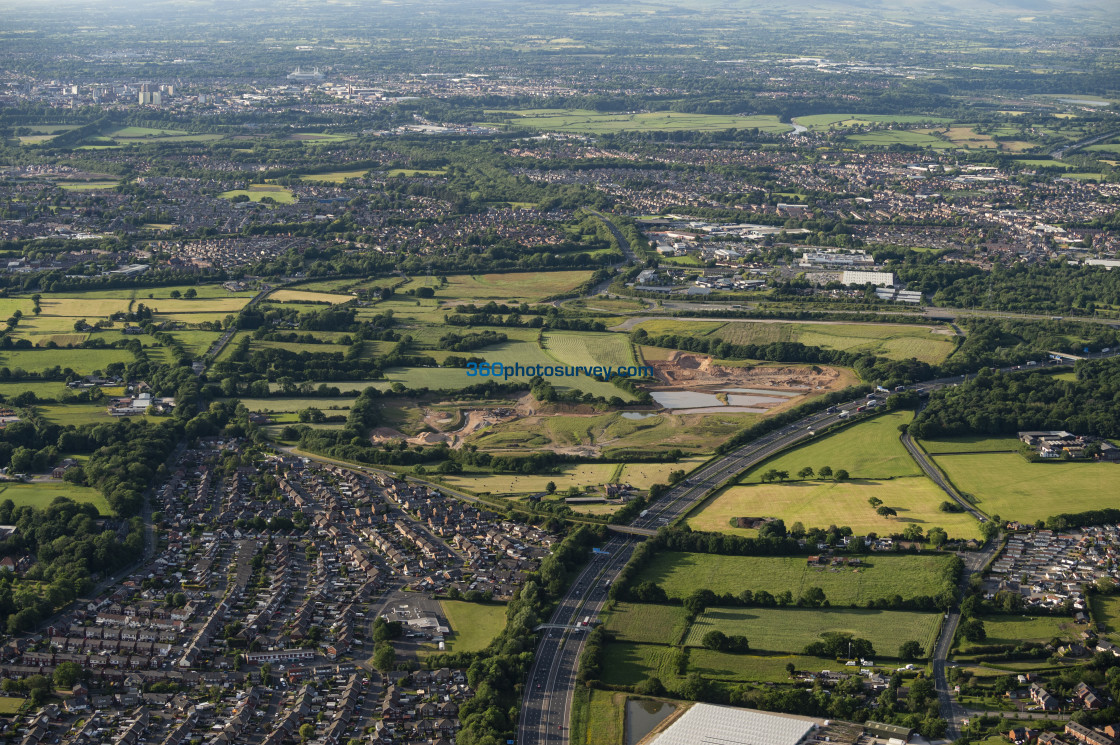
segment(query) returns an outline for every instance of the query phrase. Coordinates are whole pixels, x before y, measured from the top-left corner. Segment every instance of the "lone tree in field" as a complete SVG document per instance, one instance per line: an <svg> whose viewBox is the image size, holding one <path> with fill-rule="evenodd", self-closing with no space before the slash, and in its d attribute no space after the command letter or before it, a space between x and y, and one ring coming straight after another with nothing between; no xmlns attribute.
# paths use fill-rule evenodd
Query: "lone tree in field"
<svg viewBox="0 0 1120 745"><path fill-rule="evenodd" d="M912 640L908 640L901 645L899 655L902 660L917 660L922 656L923 652L922 646L918 641Z"/></svg>
<svg viewBox="0 0 1120 745"><path fill-rule="evenodd" d="M880 506L876 511L878 515L889 519L890 517L897 516L897 512L893 509L889 507L885 506Z"/></svg>
<svg viewBox="0 0 1120 745"><path fill-rule="evenodd" d="M797 474L800 479L804 480L813 478L815 472L812 467L804 467Z"/></svg>
<svg viewBox="0 0 1120 745"><path fill-rule="evenodd" d="M879 507L883 504L882 500L877 497L872 496L868 500L868 502L873 509L875 509Z"/></svg>
<svg viewBox="0 0 1120 745"><path fill-rule="evenodd" d="M831 467L826 465L818 469L818 475L822 478L828 478L833 476L833 471Z"/></svg>
<svg viewBox="0 0 1120 745"><path fill-rule="evenodd" d="M844 481L849 479L849 473L844 469L839 469L834 472L833 476L836 481Z"/></svg>
<svg viewBox="0 0 1120 745"><path fill-rule="evenodd" d="M549 481L546 485L545 490L550 494L554 494L557 488L557 486L554 481Z"/></svg>

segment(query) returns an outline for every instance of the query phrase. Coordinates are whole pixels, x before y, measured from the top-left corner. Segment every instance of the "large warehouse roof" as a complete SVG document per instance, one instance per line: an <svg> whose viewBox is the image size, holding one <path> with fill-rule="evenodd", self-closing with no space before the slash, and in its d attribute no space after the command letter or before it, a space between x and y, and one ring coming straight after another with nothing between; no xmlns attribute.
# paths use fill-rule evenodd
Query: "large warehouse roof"
<svg viewBox="0 0 1120 745"><path fill-rule="evenodd" d="M814 721L777 715L759 711L697 703L686 712L655 739L652 745L798 745L815 727Z"/></svg>

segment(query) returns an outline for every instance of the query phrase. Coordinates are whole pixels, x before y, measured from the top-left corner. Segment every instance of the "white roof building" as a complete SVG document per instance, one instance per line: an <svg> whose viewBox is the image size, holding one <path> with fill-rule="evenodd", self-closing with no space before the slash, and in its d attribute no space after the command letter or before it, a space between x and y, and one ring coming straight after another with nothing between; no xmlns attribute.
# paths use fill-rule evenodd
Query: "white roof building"
<svg viewBox="0 0 1120 745"><path fill-rule="evenodd" d="M699 703L693 706L652 741L652 745L800 745L816 727L816 722L811 719L774 714L753 710Z"/></svg>
<svg viewBox="0 0 1120 745"><path fill-rule="evenodd" d="M841 283L847 286L860 286L868 284L880 286L894 286L895 280L893 272L864 271L852 270L845 270L842 275Z"/></svg>

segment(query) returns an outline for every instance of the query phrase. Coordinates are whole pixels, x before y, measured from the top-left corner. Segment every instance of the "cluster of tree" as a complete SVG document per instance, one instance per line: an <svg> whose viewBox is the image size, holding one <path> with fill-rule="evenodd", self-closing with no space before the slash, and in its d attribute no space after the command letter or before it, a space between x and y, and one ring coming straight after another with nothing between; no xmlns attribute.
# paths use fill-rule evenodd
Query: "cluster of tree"
<svg viewBox="0 0 1120 745"><path fill-rule="evenodd" d="M1103 437L1120 437L1120 408L1106 404L1120 395L1120 359L1103 359L1076 363L1077 381L1067 381L1045 373L1008 375L981 370L975 379L959 386L946 388L934 394L925 408L917 414L908 431L919 439L975 434L1008 434L1029 430L1064 430Z"/></svg>
<svg viewBox="0 0 1120 745"><path fill-rule="evenodd" d="M29 630L61 606L91 588L91 574L118 569L142 554L144 546L143 522L137 517L124 522L125 536L122 541L111 525L100 525L101 516L92 504L80 504L61 496L55 498L48 508L40 510L27 506L16 507L11 499L0 502L0 522L16 526L16 530L0 543L0 553L11 556L32 555L36 562L22 579L5 572L0 578L0 617L9 633Z"/></svg>
<svg viewBox="0 0 1120 745"><path fill-rule="evenodd" d="M525 317L519 313L513 313L504 316L499 314L484 312L466 314L456 313L445 316L445 321L448 325L460 327L473 326L483 326L529 328L548 328L560 330L594 331L599 332L606 331L607 327L603 322L581 318L569 318L558 315L536 315Z"/></svg>
<svg viewBox="0 0 1120 745"><path fill-rule="evenodd" d="M714 651L733 654L747 654L750 650L748 639L742 635L727 635L718 630L713 630L706 633L702 639L702 645L706 648Z"/></svg>
<svg viewBox="0 0 1120 745"><path fill-rule="evenodd" d="M874 658L875 652L872 643L868 640L856 637L852 634L841 632L824 632L821 640L813 642L806 646L804 653L811 656L834 658Z"/></svg>
<svg viewBox="0 0 1120 745"><path fill-rule="evenodd" d="M438 345L439 349L457 352L466 352L506 342L509 338L504 334L487 329L480 332L462 334L450 332L440 337Z"/></svg>
<svg viewBox="0 0 1120 745"><path fill-rule="evenodd" d="M948 307L974 307L1018 312L1092 315L1099 309L1113 308L1120 304L1120 279L1104 267L1080 266L1061 260L1055 260L1044 264L1017 263L1009 265L996 264L990 272L978 273L963 277L936 292L933 298L935 304Z"/></svg>

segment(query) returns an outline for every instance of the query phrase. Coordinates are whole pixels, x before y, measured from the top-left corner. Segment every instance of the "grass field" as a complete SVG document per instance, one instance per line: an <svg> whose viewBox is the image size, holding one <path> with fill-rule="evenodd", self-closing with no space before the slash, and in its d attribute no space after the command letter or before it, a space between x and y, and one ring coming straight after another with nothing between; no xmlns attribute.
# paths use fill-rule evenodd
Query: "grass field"
<svg viewBox="0 0 1120 745"><path fill-rule="evenodd" d="M987 636L986 640L977 644L981 645L1004 644L1018 644L1022 642L1049 642L1052 638L1073 639L1083 627L1079 627L1069 618L1046 616L1037 617L1010 615L1004 616L986 616L982 618ZM967 652L970 643L964 642L960 648L962 652Z"/></svg>
<svg viewBox="0 0 1120 745"><path fill-rule="evenodd" d="M1105 635L1114 643L1120 642L1120 595L1112 595L1106 596L1098 594L1094 594L1089 597L1091 601L1092 619L1095 623L1103 623L1105 627Z"/></svg>
<svg viewBox="0 0 1120 745"><path fill-rule="evenodd" d="M280 186L267 184L251 184L248 189L231 190L221 193L218 197L229 199L238 196L245 195L253 202L260 202L263 197L270 197L278 203L289 204L296 201L295 195L288 188Z"/></svg>
<svg viewBox="0 0 1120 745"><path fill-rule="evenodd" d="M482 304L490 300L501 303L537 302L546 297L571 291L587 280L592 273L585 271L562 271L558 272L542 272L447 276L448 286L437 290L437 299Z"/></svg>
<svg viewBox="0 0 1120 745"><path fill-rule="evenodd" d="M71 403L73 404L47 405L37 407L45 420L62 425L104 424L114 420L107 412L106 404L80 403Z"/></svg>
<svg viewBox="0 0 1120 745"><path fill-rule="evenodd" d="M349 179L361 178L370 171L366 170L338 171L333 172L309 174L301 174L297 177L303 181L319 183L342 183Z"/></svg>
<svg viewBox="0 0 1120 745"><path fill-rule="evenodd" d="M643 329L651 336L673 334L680 335L701 336L712 334L727 325L723 322L709 321L690 321L666 319L653 319L636 325L634 329Z"/></svg>
<svg viewBox="0 0 1120 745"><path fill-rule="evenodd" d="M762 474L772 469L785 470L793 476L806 465L817 469L828 464L833 470L844 469L855 479L867 478L876 479L904 476L921 475L920 469L909 455L899 438L898 425L909 423L914 415L908 411L895 411L878 416L870 420L847 427L835 433L794 449L765 462L747 472L741 480L742 483L760 483Z"/></svg>
<svg viewBox="0 0 1120 745"><path fill-rule="evenodd" d="M979 508L990 515L999 515L1002 519L1032 522L1062 513L1073 513L1115 506L1117 493L1120 489L1120 466L1112 463L1079 463L1073 462L1029 463L1017 454L936 455L936 463L961 491L974 497Z"/></svg>
<svg viewBox="0 0 1120 745"><path fill-rule="evenodd" d="M27 699L15 697L0 697L0 715L13 715L18 713Z"/></svg>
<svg viewBox="0 0 1120 745"><path fill-rule="evenodd" d="M775 595L788 590L797 598L810 587L820 587L833 606L861 605L872 599L901 595L904 599L937 594L943 589L943 572L949 560L947 555L905 556L875 555L864 559L867 565L862 568L810 568L804 557L756 557L670 552L658 554L640 574L640 581L652 581L662 586L670 597L683 598L697 589L704 588L720 594L729 593L736 595L746 589L769 592Z"/></svg>
<svg viewBox="0 0 1120 745"><path fill-rule="evenodd" d="M785 665L792 663L797 670L818 671L828 669L834 670L838 667L835 660L793 654L743 655L722 653L702 648L692 648L689 654L689 670L699 672L705 679L736 682L790 683L790 678Z"/></svg>
<svg viewBox="0 0 1120 745"><path fill-rule="evenodd" d="M1000 145L988 134L981 134L976 132L973 126L968 125L948 126L931 129L920 130L923 134L940 135L958 147L969 148L985 148L994 149Z"/></svg>
<svg viewBox="0 0 1120 745"><path fill-rule="evenodd" d="M385 172L386 176L390 177L441 176L446 174L446 169L410 169L398 168L396 169L391 169Z"/></svg>
<svg viewBox="0 0 1120 745"><path fill-rule="evenodd" d="M70 182L55 182L59 188L69 191L89 191L111 189L115 189L119 182L115 181L89 181L83 182L74 181Z"/></svg>
<svg viewBox="0 0 1120 745"><path fill-rule="evenodd" d="M953 336L940 327L893 325L887 324L834 324L729 322L712 335L736 344L763 344L788 341L830 349L850 351L866 351L892 359L900 360L913 358L930 363L942 362L957 345Z"/></svg>
<svg viewBox="0 0 1120 745"><path fill-rule="evenodd" d="M973 436L966 437L925 440L920 441L923 448L930 454L949 453L967 453L1001 451L1008 451L1017 452L1020 442L1016 437L991 437Z"/></svg>
<svg viewBox="0 0 1120 745"><path fill-rule="evenodd" d="M470 474L447 476L442 480L452 487L476 493L485 492L493 494L533 494L543 492L550 481L556 483L558 492L566 491L568 487L600 486L609 483L628 483L638 489L647 489L654 483L664 483L671 471L681 469L687 472L707 459L703 457L695 457L667 463L642 463L634 464L588 463L570 465L562 467L559 473L536 475L512 474Z"/></svg>
<svg viewBox="0 0 1120 745"><path fill-rule="evenodd" d="M847 129L857 126L865 126L886 123L906 124L939 123L950 121L941 117L917 115L901 115L889 114L879 115L857 114L820 114L796 117L795 122L812 130L839 129Z"/></svg>
<svg viewBox="0 0 1120 745"><path fill-rule="evenodd" d="M587 727L584 741L575 745L623 745L624 741L626 701L628 697L626 693L590 689L589 694Z"/></svg>
<svg viewBox="0 0 1120 745"><path fill-rule="evenodd" d="M671 686L679 679L674 662L676 650L670 646L616 642L605 645L604 649L602 681L610 685L633 685L653 676L660 678L667 686Z"/></svg>
<svg viewBox="0 0 1120 745"><path fill-rule="evenodd" d="M268 295L268 300L279 302L298 302L321 303L339 304L351 301L355 298L350 295L337 294L299 290L280 289Z"/></svg>
<svg viewBox="0 0 1120 745"><path fill-rule="evenodd" d="M456 653L481 651L502 631L506 623L506 605L496 603L471 603L463 601L441 600L440 605L453 633L445 640L446 651Z"/></svg>
<svg viewBox="0 0 1120 745"><path fill-rule="evenodd" d="M7 367L13 370L17 368L35 372L57 367L64 369L69 368L80 374L88 374L96 370L104 370L106 366L114 362L131 362L134 358L130 352L122 349L36 349L34 350L5 350L0 353L0 366Z"/></svg>
<svg viewBox="0 0 1120 745"><path fill-rule="evenodd" d="M857 609L762 608L709 608L691 625L686 645L701 647L703 636L711 630L719 630L729 635L738 634L746 636L753 650L785 652L801 652L809 644L820 639L826 632L843 632L871 641L878 655L897 657L901 644L910 640L919 641L928 655L931 651L940 627L941 613Z"/></svg>
<svg viewBox="0 0 1120 745"><path fill-rule="evenodd" d="M629 603L618 603L610 613L605 625L618 641L671 644L676 642L686 630L686 612L682 606Z"/></svg>
<svg viewBox="0 0 1120 745"><path fill-rule="evenodd" d="M566 365L579 366L608 366L616 367L636 365L636 361L628 338L625 334L611 333L571 332L558 331L543 333L542 344L544 351Z"/></svg>
<svg viewBox="0 0 1120 745"><path fill-rule="evenodd" d="M730 522L737 517L774 517L782 519L788 527L799 521L806 528L827 528L831 525L850 527L856 535L901 533L908 524L917 524L926 532L933 527L942 527L951 538L979 538L979 524L969 514L940 512L939 506L948 496L924 475L883 480L864 479L839 482L825 480L733 486L723 491L704 505L699 513L688 519L691 529L747 536L757 535L757 530L732 527ZM897 516L888 518L880 517L867 501L874 496L897 512Z"/></svg>
<svg viewBox="0 0 1120 745"><path fill-rule="evenodd" d="M864 146L883 147L899 144L934 149L947 149L954 148L953 144L932 135L913 130L888 130L850 135L846 138L848 142Z"/></svg>
<svg viewBox="0 0 1120 745"><path fill-rule="evenodd" d="M715 131L756 128L768 132L784 132L792 130L789 125L781 123L776 116L765 115L749 116L693 114L663 111L656 112L605 114L587 110L547 109L529 109L514 111L495 111L491 113L507 113L515 115L510 124L514 126L563 132L575 132L599 134L627 131L647 132L652 131Z"/></svg>
<svg viewBox="0 0 1120 745"><path fill-rule="evenodd" d="M57 496L64 496L76 502L89 503L93 504L101 515L109 516L114 514L104 497L98 490L88 487L78 486L64 482L38 483L8 483L0 484L0 501L10 499L18 506L28 505L40 509L46 508Z"/></svg>

